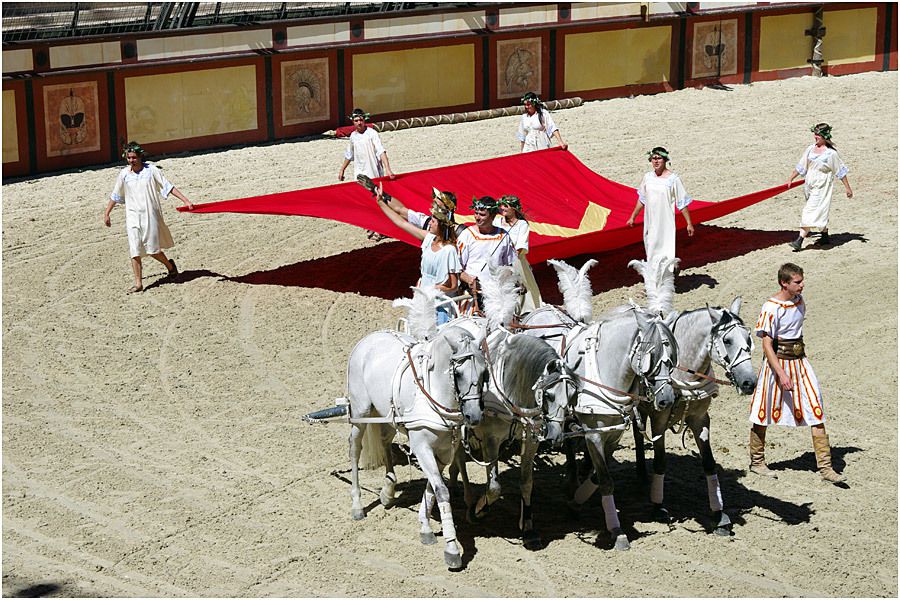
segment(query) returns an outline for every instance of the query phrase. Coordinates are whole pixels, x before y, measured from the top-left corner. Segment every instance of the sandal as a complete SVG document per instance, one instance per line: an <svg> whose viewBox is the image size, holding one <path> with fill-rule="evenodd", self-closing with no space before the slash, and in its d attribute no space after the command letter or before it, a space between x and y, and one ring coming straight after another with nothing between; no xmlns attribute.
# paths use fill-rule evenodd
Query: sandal
<svg viewBox="0 0 900 600"><path fill-rule="evenodd" d="M792 247L793 251L798 253L801 249L803 241L803 237L799 237L793 241L789 243L789 246Z"/></svg>
<svg viewBox="0 0 900 600"><path fill-rule="evenodd" d="M173 277L178 275L179 271L175 262L173 259L169 259L172 266L172 269L168 270L167 277Z"/></svg>
<svg viewBox="0 0 900 600"><path fill-rule="evenodd" d="M126 295L127 294L139 293L143 291L143 287L135 285L130 288L126 291Z"/></svg>

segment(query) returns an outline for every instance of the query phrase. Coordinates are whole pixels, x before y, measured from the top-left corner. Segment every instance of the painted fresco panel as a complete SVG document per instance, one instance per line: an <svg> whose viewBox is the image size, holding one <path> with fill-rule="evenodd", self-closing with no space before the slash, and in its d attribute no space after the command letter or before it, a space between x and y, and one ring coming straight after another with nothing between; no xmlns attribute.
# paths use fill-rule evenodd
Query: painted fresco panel
<svg viewBox="0 0 900 600"><path fill-rule="evenodd" d="M459 45L356 54L352 58L353 106L361 107L373 114L381 114L437 107L470 104L475 102L475 51L474 44Z"/></svg>
<svg viewBox="0 0 900 600"><path fill-rule="evenodd" d="M805 35L805 31L813 27L813 13L803 13L760 17L759 57L759 71L766 71L810 67L807 61L812 55L812 38Z"/></svg>
<svg viewBox="0 0 900 600"><path fill-rule="evenodd" d="M826 65L834 65L864 62L871 62L875 60L878 11L876 7L861 9L824 11L823 18L826 34L823 40L823 56Z"/></svg>
<svg viewBox="0 0 900 600"><path fill-rule="evenodd" d="M320 58L285 62L281 63L282 126L327 120L331 117L329 101L329 79L328 58Z"/></svg>
<svg viewBox="0 0 900 600"><path fill-rule="evenodd" d="M14 90L3 90L2 99L2 162L6 163L19 162L18 136L18 127L16 109L16 96Z"/></svg>
<svg viewBox="0 0 900 600"><path fill-rule="evenodd" d="M143 143L160 142L257 129L256 67L252 65L162 74L127 77L124 81L126 110L126 125L128 138Z"/></svg>
<svg viewBox="0 0 900 600"><path fill-rule="evenodd" d="M564 91L594 90L631 85L658 83L668 81L671 65L671 50L672 28L669 26L623 29L565 35Z"/></svg>
<svg viewBox="0 0 900 600"><path fill-rule="evenodd" d="M736 19L721 21L709 21L695 23L693 31L692 64L692 78L715 77L726 75L733 75L737 73L738 55L738 23Z"/></svg>
<svg viewBox="0 0 900 600"><path fill-rule="evenodd" d="M100 134L98 84L96 81L83 82L43 86L45 142L46 141L46 157L57 157L98 151L101 147Z"/></svg>
<svg viewBox="0 0 900 600"><path fill-rule="evenodd" d="M541 89L541 70L542 66L541 37L523 39L503 40L497 41L497 98L518 98L528 91L535 91L539 93Z"/></svg>

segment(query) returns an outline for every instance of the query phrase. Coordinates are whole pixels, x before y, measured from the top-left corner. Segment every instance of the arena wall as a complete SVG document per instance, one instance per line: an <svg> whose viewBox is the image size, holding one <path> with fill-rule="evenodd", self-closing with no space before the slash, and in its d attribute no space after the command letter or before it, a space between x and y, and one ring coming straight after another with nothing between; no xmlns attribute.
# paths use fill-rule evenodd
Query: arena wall
<svg viewBox="0 0 900 600"><path fill-rule="evenodd" d="M318 134L349 123L347 116L355 105L365 108L379 120L516 105L523 92L535 90L545 99L579 96L588 100L668 91L689 86L737 84L812 74L813 35L824 31L822 71L827 75L897 69L897 5L893 3L771 4L767 3L594 3L483 5L476 10L427 10L417 14L355 16L192 31L159 31L105 38L4 45L3 55L3 178L118 161L122 141L136 139L152 154L173 153ZM817 32L814 27L817 9L825 29Z"/></svg>

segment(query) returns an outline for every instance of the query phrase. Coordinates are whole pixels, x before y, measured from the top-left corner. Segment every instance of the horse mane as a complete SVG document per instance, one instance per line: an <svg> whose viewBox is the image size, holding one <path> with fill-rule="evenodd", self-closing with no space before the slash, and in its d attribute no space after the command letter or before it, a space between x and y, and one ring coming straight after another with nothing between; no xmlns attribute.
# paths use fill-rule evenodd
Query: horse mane
<svg viewBox="0 0 900 600"><path fill-rule="evenodd" d="M577 321L586 323L591 320L592 312L591 299L593 294L587 272L591 268L598 263L593 259L586 261L579 270L559 260L552 259L547 261L557 271L559 289L563 295L565 311Z"/></svg>
<svg viewBox="0 0 900 600"><path fill-rule="evenodd" d="M413 293L413 298L398 298L393 301L393 307L407 307L407 321L410 333L415 339L422 340L430 338L437 334L436 309L436 297L441 294L436 288L430 287L426 288L412 287Z"/></svg>
<svg viewBox="0 0 900 600"><path fill-rule="evenodd" d="M545 341L534 337L522 335L515 335L501 339L492 352L503 352L506 357L503 370L501 385L507 396L514 401L521 398L534 398L534 391L532 387L551 361L560 358L555 350Z"/></svg>
<svg viewBox="0 0 900 600"><path fill-rule="evenodd" d="M621 305L608 310L595 319L595 321L610 321L621 317L635 310L635 306L628 304L624 305Z"/></svg>
<svg viewBox="0 0 900 600"><path fill-rule="evenodd" d="M644 279L645 292L647 297L647 310L665 315L672 310L675 291L674 282L674 271L680 262L679 258L669 258L665 256L658 256L648 261L633 260L628 263L629 267L635 269Z"/></svg>
<svg viewBox="0 0 900 600"><path fill-rule="evenodd" d="M490 275L480 280L482 293L484 300L484 312L487 318L489 330L508 324L515 315L518 298L517 285L519 280L512 267L506 266L496 267L492 265L489 268Z"/></svg>

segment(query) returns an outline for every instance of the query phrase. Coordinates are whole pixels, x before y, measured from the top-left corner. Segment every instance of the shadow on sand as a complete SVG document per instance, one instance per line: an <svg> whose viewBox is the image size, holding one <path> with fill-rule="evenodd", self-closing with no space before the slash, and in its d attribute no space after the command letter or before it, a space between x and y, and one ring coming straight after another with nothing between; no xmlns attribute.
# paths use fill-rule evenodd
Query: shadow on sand
<svg viewBox="0 0 900 600"><path fill-rule="evenodd" d="M323 258L237 276L223 277L227 280L254 285L274 285L319 288L337 292L352 292L390 300L410 295L409 288L419 277L420 250L401 242L387 242L378 245ZM767 231L699 225L693 239L682 234L678 239L676 251L681 260L681 270L694 269L710 263L725 260L767 247L785 245L785 257L791 254L786 244L797 235L791 230ZM565 261L577 268L592 257L600 263L590 273L593 292L597 293L640 283L640 275L626 266L631 259L644 258L644 246L639 243L619 249L596 254L571 257ZM547 263L533 265L533 271L545 301L555 304L562 303L555 272ZM676 280L676 291L683 292L702 287L713 288L719 283L707 274L680 275ZM830 248L852 241L866 241L860 234L832 234Z"/></svg>
<svg viewBox="0 0 900 600"><path fill-rule="evenodd" d="M630 449L620 448L609 466L615 485L615 499L622 527L632 543L681 528L698 535L709 536L709 543L715 543L717 538L712 532L715 527L709 512L705 477L698 456L668 454L665 501L671 518L668 524L656 521L649 498L649 483L639 477ZM566 470L561 460L554 460L548 452L536 457L532 503L535 526L540 533L545 548L571 534L588 545L607 550L613 549L614 540L606 531L600 496L596 494L587 501L577 513L568 508ZM512 545L522 545L518 524L520 507L520 473L516 456L500 462L501 497L477 523L469 523L461 483L449 486L458 539L464 547L463 568L470 563L478 551L477 544L479 538L500 538ZM733 535L739 535L748 513L792 525L809 523L815 512L811 502L793 503L755 490L754 475L743 469L720 469L719 476L725 507L734 527ZM410 473L405 454L394 444L398 479L396 501L389 510L405 509L409 511L409 533L411 541L415 539L418 508L427 482L417 468ZM811 452L794 459L769 466L779 470L815 471L815 461ZM837 447L833 449L834 466L841 471L846 454L862 451L854 447ZM363 487L364 494L373 499L366 507L366 513L383 509L378 501L378 490ZM348 471L335 471L332 475L349 485ZM476 498L484 490L484 483L473 483ZM432 528L439 528L437 512L432 512ZM347 495L347 519L351 504Z"/></svg>

